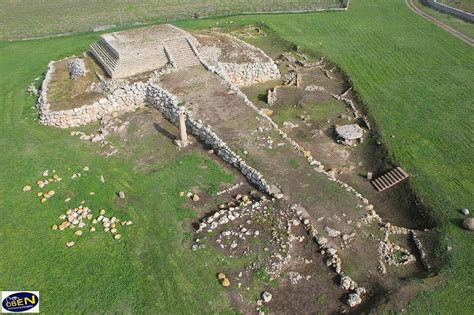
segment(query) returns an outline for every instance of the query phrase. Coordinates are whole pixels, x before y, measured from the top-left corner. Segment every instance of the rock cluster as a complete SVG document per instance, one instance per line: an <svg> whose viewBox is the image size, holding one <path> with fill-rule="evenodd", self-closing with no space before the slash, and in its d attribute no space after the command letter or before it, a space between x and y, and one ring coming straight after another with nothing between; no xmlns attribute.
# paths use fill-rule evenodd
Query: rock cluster
<svg viewBox="0 0 474 315"><path fill-rule="evenodd" d="M88 134L84 132L80 131L71 131L69 134L72 136L78 136L82 140L94 142L101 142L102 145L111 144L105 140L107 136L113 133L117 132L119 133L125 131L128 127L129 123L128 121L124 122L117 117L108 117L106 116L99 120L100 122L100 128L96 133L92 133Z"/></svg>
<svg viewBox="0 0 474 315"><path fill-rule="evenodd" d="M89 230L90 233L95 232L100 225L102 225L104 233L110 232L115 240L120 240L122 236L118 231L119 227L123 227L132 225L132 221L128 220L126 221L122 221L115 217L108 218L105 214L106 213L105 209L101 209L98 216L94 217L90 208L82 205L75 208L69 208L62 214L58 218L63 221L58 225L54 223L51 227L52 230L65 231L67 228L75 230L74 235L79 237L83 235L83 229L90 225ZM66 245L69 249L75 245L75 241L68 241Z"/></svg>
<svg viewBox="0 0 474 315"><path fill-rule="evenodd" d="M350 307L354 307L362 302L362 296L366 293L366 289L360 286L348 276L344 274L342 267L342 263L341 259L338 255L336 249L328 245L328 240L324 237L320 235L309 219L305 217L307 215L306 211L300 210L296 213L300 215L299 219L303 224L308 233L319 246L321 254L325 256L327 266L332 267L337 274L341 277L340 279L339 286L344 289L351 291L346 302ZM292 207L303 209L296 205L295 205Z"/></svg>
<svg viewBox="0 0 474 315"><path fill-rule="evenodd" d="M87 71L84 59L80 58L72 58L67 64L68 69L70 78L73 80L75 80L85 75Z"/></svg>
<svg viewBox="0 0 474 315"><path fill-rule="evenodd" d="M380 240L378 248L379 258L379 270L382 274L386 274L385 262L389 265L400 266L415 262L416 258L406 249L400 246L395 244L389 240L390 234L397 234L408 235L411 231L409 229L392 225L391 223L387 222L381 229L384 234L384 239Z"/></svg>
<svg viewBox="0 0 474 315"><path fill-rule="evenodd" d="M36 96L35 97L39 95L39 93L34 83L31 83L27 88L27 93L32 96Z"/></svg>
<svg viewBox="0 0 474 315"><path fill-rule="evenodd" d="M62 179L59 175L55 174L53 174L57 172L54 170L52 171L53 175L50 178L38 180L36 183L39 188L45 188L45 186L51 183L61 181ZM39 191L36 195L39 199L41 203L44 203L53 196L55 195L55 191L53 190L48 190L50 191L43 192ZM33 189L31 185L25 185L22 189L23 192L29 192ZM49 177L49 170L46 170L42 172L42 176L45 177Z"/></svg>
<svg viewBox="0 0 474 315"><path fill-rule="evenodd" d="M346 302L349 307L354 307L362 303L362 295L366 293L366 289L360 287L356 289L355 292L349 294Z"/></svg>
<svg viewBox="0 0 474 315"><path fill-rule="evenodd" d="M264 293L263 291L261 295L263 302L268 303L272 300L272 294L268 292L265 291Z"/></svg>

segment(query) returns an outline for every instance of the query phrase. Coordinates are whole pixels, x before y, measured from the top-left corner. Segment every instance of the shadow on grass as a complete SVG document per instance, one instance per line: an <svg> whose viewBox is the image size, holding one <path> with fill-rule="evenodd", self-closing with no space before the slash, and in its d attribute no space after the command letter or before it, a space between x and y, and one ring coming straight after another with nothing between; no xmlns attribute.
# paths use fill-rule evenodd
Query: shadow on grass
<svg viewBox="0 0 474 315"><path fill-rule="evenodd" d="M166 137L170 139L171 140L175 140L177 137L165 129L157 123L153 123L154 128L161 134Z"/></svg>

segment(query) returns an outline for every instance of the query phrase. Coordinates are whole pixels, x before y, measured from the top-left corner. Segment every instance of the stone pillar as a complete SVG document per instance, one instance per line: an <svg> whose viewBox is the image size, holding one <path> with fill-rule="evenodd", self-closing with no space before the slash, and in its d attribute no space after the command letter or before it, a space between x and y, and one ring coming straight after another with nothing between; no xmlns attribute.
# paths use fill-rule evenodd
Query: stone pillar
<svg viewBox="0 0 474 315"><path fill-rule="evenodd" d="M182 147L186 147L189 143L187 135L186 126L186 122L185 117L184 110L181 110L179 114L179 119L180 137L180 146Z"/></svg>

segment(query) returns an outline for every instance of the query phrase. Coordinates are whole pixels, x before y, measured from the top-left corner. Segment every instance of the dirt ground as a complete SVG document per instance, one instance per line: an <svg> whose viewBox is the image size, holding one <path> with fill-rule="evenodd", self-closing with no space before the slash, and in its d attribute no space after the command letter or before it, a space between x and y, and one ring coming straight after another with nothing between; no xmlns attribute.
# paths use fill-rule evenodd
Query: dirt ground
<svg viewBox="0 0 474 315"><path fill-rule="evenodd" d="M105 73L101 67L91 55L87 55L84 59L87 71L85 75L75 80L70 79L67 64L70 58L59 61L54 64L55 70L48 87L48 100L50 104L50 109L54 111L65 110L82 106L85 104L91 104L100 99L103 95L88 90L92 83L98 83L100 82L97 76L97 73L103 77L105 77Z"/></svg>
<svg viewBox="0 0 474 315"><path fill-rule="evenodd" d="M239 153L249 164L260 171L267 180L278 185L285 194L287 204L296 203L304 207L311 216L311 223L325 235L326 227L339 231L341 235L355 235L348 244L339 237L329 237L331 245L339 251L346 273L361 285L369 289L368 301L373 300L380 292L391 291L403 285L412 285L405 280L420 272L420 265L415 263L402 267L388 267L387 275L381 275L377 270L379 264L377 248L383 236L378 223L363 225L357 224L365 214L364 205L352 195L316 171L297 153L260 117L236 95L230 93L218 78L200 67L196 67L183 73L177 72L166 75L161 78L160 84L183 100L196 118L204 121L235 151ZM376 158L373 153L382 150L375 145L369 147L365 144L354 147L347 147L336 143L332 128L336 123L351 123L350 112L344 104L335 105L342 112L328 111L316 112L314 123L309 119L291 121L300 126L287 132L290 136L312 152L314 157L324 163L328 169L341 169L337 177L343 179L368 196L375 208L382 216L383 221L411 228L423 228L423 219L418 219L412 199L402 199L395 189L402 189L402 185L385 193L378 194L361 174L369 169L376 174L392 167L385 162L381 165L373 163ZM265 106L273 111L273 116L278 117L278 111L291 104L296 105L302 115L315 114L309 107L322 102L337 102L330 96L310 92L306 94L303 89L309 85L323 85L328 93L342 94L345 84L335 75L331 80L321 71L311 69L303 74L303 86L286 88L279 103L271 107ZM283 283L281 296L284 300L265 305L273 312L295 311L308 314L318 308L315 299L292 304L300 291L295 289L295 295L289 293L294 289ZM334 272L329 283L335 286L324 285L315 291L327 297L324 312L338 312L344 309L344 293L335 299L333 289L338 289ZM266 92L255 87L243 90L248 93L250 99L261 99ZM407 237L403 239L391 237L390 241L415 253ZM323 128L323 132L316 141L310 131ZM365 160L364 156L374 156L374 160ZM292 94L292 89L300 89ZM313 258L321 264L321 259Z"/></svg>

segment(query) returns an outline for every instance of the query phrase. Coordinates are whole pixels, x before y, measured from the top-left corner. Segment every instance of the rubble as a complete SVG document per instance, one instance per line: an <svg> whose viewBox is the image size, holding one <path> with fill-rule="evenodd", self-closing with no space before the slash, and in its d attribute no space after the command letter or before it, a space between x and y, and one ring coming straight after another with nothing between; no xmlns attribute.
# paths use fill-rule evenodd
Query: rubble
<svg viewBox="0 0 474 315"><path fill-rule="evenodd" d="M67 64L68 69L70 77L72 80L76 80L81 77L85 75L87 71L84 59L80 58L72 58Z"/></svg>

